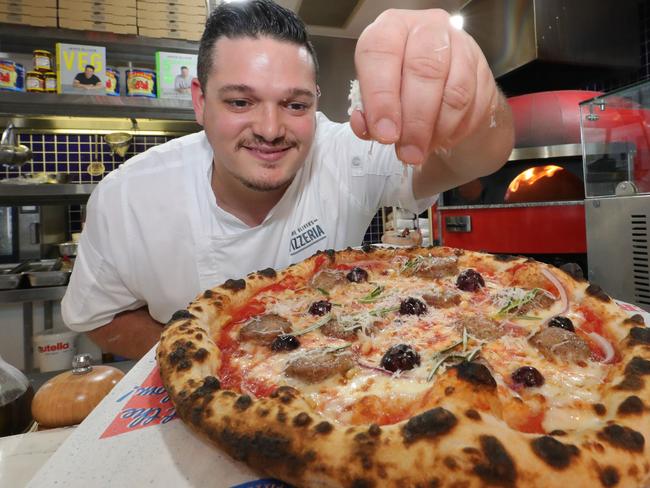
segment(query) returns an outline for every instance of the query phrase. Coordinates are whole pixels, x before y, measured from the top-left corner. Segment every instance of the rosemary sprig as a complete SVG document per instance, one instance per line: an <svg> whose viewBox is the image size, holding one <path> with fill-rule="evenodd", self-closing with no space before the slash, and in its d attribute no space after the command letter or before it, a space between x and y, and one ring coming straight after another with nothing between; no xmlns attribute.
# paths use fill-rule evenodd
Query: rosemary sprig
<svg viewBox="0 0 650 488"><path fill-rule="evenodd" d="M433 358L434 362L432 368L427 377L427 382L431 381L441 366L447 361L468 362L472 361L479 354L482 344L468 351L467 350L469 335L464 327L462 339L452 344L446 348L436 353ZM460 353L453 350L462 344L462 352Z"/></svg>
<svg viewBox="0 0 650 488"><path fill-rule="evenodd" d="M333 346L322 348L322 352L327 354L331 353L335 353L344 350L348 348L353 344L350 343L346 343L346 344L338 346Z"/></svg>
<svg viewBox="0 0 650 488"><path fill-rule="evenodd" d="M308 333L318 329L328 323L332 317L332 313L327 313L329 314L324 315L321 319L317 321L310 326L302 330L292 333L293 336L297 337Z"/></svg>
<svg viewBox="0 0 650 488"><path fill-rule="evenodd" d="M518 299L510 298L508 302L497 313L497 315L506 315L515 312L523 306L534 300L539 292L543 290L538 288L534 288L525 294L522 298Z"/></svg>
<svg viewBox="0 0 650 488"><path fill-rule="evenodd" d="M398 306L393 306L395 307L390 307L382 308L370 311L369 313L371 316L378 317L384 317L389 313L396 311L397 311L401 308Z"/></svg>
<svg viewBox="0 0 650 488"><path fill-rule="evenodd" d="M412 271L414 272L418 270L420 266L424 263L424 257L418 255L413 258L408 260L402 267L400 270L400 274L408 271Z"/></svg>
<svg viewBox="0 0 650 488"><path fill-rule="evenodd" d="M376 301L380 298L379 297L384 290L384 286L378 285L380 286L375 287L372 291L365 296L359 299L359 302L366 303L371 303Z"/></svg>
<svg viewBox="0 0 650 488"><path fill-rule="evenodd" d="M329 296L329 292L326 290L322 288L317 288L317 290L321 293L326 296Z"/></svg>

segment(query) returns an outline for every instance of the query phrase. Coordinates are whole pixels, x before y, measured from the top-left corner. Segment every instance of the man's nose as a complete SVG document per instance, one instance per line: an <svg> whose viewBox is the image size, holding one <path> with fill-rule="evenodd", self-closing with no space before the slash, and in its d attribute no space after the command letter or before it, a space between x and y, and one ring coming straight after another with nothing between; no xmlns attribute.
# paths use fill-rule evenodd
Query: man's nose
<svg viewBox="0 0 650 488"><path fill-rule="evenodd" d="M285 128L281 108L275 105L267 104L261 106L257 112L253 127L253 132L267 141L271 141L285 136Z"/></svg>

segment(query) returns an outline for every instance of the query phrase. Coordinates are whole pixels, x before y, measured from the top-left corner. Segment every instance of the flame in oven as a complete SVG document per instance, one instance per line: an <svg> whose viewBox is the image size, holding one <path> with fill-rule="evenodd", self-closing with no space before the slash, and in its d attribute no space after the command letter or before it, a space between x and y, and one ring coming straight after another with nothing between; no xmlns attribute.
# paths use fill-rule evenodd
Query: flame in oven
<svg viewBox="0 0 650 488"><path fill-rule="evenodd" d="M533 185L539 180L545 177L552 177L557 171L563 171L563 168L555 165L547 165L545 166L532 167L521 173L509 184L508 189L509 192L517 192L520 188L520 186L527 186L529 187Z"/></svg>

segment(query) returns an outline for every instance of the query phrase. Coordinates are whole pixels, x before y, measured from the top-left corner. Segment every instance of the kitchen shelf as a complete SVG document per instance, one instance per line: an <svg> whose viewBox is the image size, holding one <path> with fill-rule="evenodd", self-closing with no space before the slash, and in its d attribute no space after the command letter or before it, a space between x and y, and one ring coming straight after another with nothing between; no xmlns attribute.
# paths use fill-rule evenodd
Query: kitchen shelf
<svg viewBox="0 0 650 488"><path fill-rule="evenodd" d="M575 144L565 144L546 146L514 148L507 161L518 161L534 159L542 159L568 157L582 156L582 147L580 143Z"/></svg>
<svg viewBox="0 0 650 488"><path fill-rule="evenodd" d="M0 205L32 205L55 204L82 204L86 202L96 185L92 184L50 184L30 185L8 184L2 183L0 186Z"/></svg>
<svg viewBox="0 0 650 488"><path fill-rule="evenodd" d="M66 292L67 286L55 286L51 287L31 288L8 290L0 290L0 304L13 303L23 303L39 301L52 301L62 299Z"/></svg>

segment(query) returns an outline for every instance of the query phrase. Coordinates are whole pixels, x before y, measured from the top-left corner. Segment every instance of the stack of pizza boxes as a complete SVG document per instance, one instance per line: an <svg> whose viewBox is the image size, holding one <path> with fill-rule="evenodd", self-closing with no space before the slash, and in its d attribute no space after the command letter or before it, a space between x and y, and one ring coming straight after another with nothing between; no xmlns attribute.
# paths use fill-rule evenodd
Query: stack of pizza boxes
<svg viewBox="0 0 650 488"><path fill-rule="evenodd" d="M170 38L191 41L196 41L200 40L206 20L207 10L205 0L137 0L137 18L139 35L157 38Z"/></svg>
<svg viewBox="0 0 650 488"><path fill-rule="evenodd" d="M137 34L136 17L136 0L58 0L59 27L74 29L108 32L123 34Z"/></svg>
<svg viewBox="0 0 650 488"><path fill-rule="evenodd" d="M56 0L0 0L0 22L28 25L43 27L57 27L57 4Z"/></svg>

